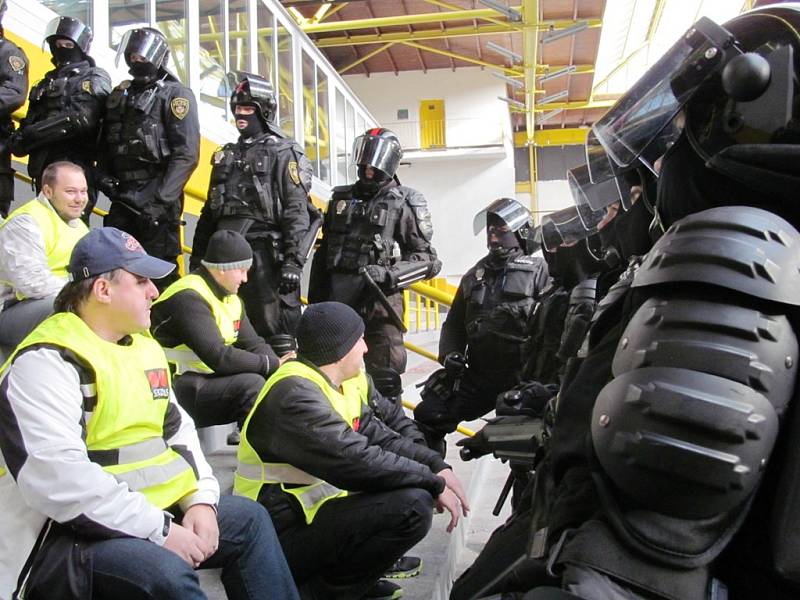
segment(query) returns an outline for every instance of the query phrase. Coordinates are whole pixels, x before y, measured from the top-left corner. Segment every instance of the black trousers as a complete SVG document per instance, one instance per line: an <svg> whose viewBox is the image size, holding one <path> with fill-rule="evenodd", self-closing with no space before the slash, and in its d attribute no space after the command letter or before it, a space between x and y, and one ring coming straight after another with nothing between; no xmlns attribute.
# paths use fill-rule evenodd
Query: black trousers
<svg viewBox="0 0 800 600"><path fill-rule="evenodd" d="M14 175L15 171L11 168L11 153L6 144L7 140L3 140L0 144L0 214L3 218L7 217L12 203L14 199Z"/></svg>
<svg viewBox="0 0 800 600"><path fill-rule="evenodd" d="M306 524L298 502L277 485L263 486L259 499L269 510L285 555L302 597L309 600L335 599L340 600L358 599L401 557L427 534L432 523L433 500L428 492L418 488L407 488L377 493L360 493L328 501L320 508L311 524Z"/></svg>
<svg viewBox="0 0 800 600"><path fill-rule="evenodd" d="M364 303L359 312L365 323L365 331L364 336L368 351L364 358L366 369L369 374L375 369L390 368L401 374L405 372L407 361L407 353L404 345L402 332L390 319L386 310L378 301L371 299ZM389 302L393 307L398 315L402 317L403 311L402 292L388 296Z"/></svg>
<svg viewBox="0 0 800 600"><path fill-rule="evenodd" d="M255 373L243 373L219 376L188 372L174 377L173 386L177 400L193 419L197 427L227 424L235 421L241 427L254 403L266 380L262 375Z"/></svg>
<svg viewBox="0 0 800 600"><path fill-rule="evenodd" d="M264 248L262 243L250 242L253 249L253 265L248 274L248 282L241 286L239 294L245 306L245 310L256 332L267 341L274 335L290 335L294 338L301 314L300 288L288 294L279 293L280 279L280 265L273 261L269 251Z"/></svg>

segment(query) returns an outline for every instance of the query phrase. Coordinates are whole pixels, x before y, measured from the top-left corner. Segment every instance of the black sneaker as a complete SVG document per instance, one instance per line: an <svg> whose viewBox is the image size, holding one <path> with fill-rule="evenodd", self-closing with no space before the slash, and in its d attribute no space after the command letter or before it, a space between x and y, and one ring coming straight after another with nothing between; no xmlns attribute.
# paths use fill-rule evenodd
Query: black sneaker
<svg viewBox="0 0 800 600"><path fill-rule="evenodd" d="M397 560L392 566L384 575L384 577L392 579L401 579L415 577L421 573L422 569L422 561L420 558L411 556L404 556Z"/></svg>
<svg viewBox="0 0 800 600"><path fill-rule="evenodd" d="M363 597L363 600L395 600L401 598L403 595L403 590L401 586L385 579L379 579L376 583Z"/></svg>

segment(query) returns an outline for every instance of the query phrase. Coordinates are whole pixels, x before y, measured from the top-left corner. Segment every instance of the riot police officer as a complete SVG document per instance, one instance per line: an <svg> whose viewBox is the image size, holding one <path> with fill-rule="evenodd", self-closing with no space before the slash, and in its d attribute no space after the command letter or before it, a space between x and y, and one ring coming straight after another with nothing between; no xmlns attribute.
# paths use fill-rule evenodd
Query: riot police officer
<svg viewBox="0 0 800 600"><path fill-rule="evenodd" d="M166 68L169 52L167 40L158 30L147 27L130 30L124 34L117 51L117 64L123 57L133 78L120 83L107 98L103 138L104 150L101 168L110 178L103 189L113 202L103 224L121 229L135 236L149 254L174 262L181 252L179 228L183 209L183 189L198 162L200 141L199 121L196 100L191 90L184 86ZM162 286L168 285L178 276L176 272L158 283Z"/></svg>
<svg viewBox="0 0 800 600"><path fill-rule="evenodd" d="M706 18L697 22L594 127L603 145L620 167L631 163L642 146L682 109L686 113L683 133L662 158L655 215L664 233L628 282L629 291L610 290L605 308L590 330L588 352L572 383L561 394L550 450L553 479L546 519L536 523L539 557L549 556L550 572L560 574L563 587L583 598L633 597L698 599L717 598L796 598L800 589L798 564L797 511L797 321L800 211L794 199L799 180L797 127L800 7L776 4L740 15L721 27Z"/></svg>
<svg viewBox="0 0 800 600"><path fill-rule="evenodd" d="M441 450L444 435L453 431L461 420L472 420L493 410L498 393L509 389L519 382L524 361L523 349L527 340L528 325L540 294L548 283L548 268L543 258L531 256L527 251L527 243L532 222L530 212L516 200L501 197L486 208L486 222L488 254L463 276L442 329L439 346L439 361L456 377L449 394L427 394L425 389L414 414L430 445Z"/></svg>
<svg viewBox="0 0 800 600"><path fill-rule="evenodd" d="M300 280L303 267L321 225L321 215L309 201L312 167L296 142L284 134L275 123L276 105L272 85L258 74L242 73L231 98L230 104L240 135L238 142L226 144L214 154L207 202L203 206L194 237L192 265L199 265L211 235L218 229L233 229L244 235L253 249L254 259L248 282L239 290L248 315L257 333L269 341L280 354L294 349L293 339L300 314Z"/></svg>
<svg viewBox="0 0 800 600"><path fill-rule="evenodd" d="M405 372L406 356L402 334L402 289L414 282L434 277L440 270L441 264L431 243L433 229L426 201L421 193L400 184L395 175L402 155L402 148L395 134L383 128L375 128L367 131L354 141L354 161L358 168L358 181L354 184L334 188L323 226L323 239L314 257L309 290L309 301L314 302L333 300L345 303L357 310L366 323L365 339L369 349L364 360L368 371L390 368L399 373ZM395 256L395 247L399 248L399 256Z"/></svg>
<svg viewBox="0 0 800 600"><path fill-rule="evenodd" d="M23 50L6 38L0 25L0 216L6 217L14 197L14 172L11 166L11 151L8 145L9 138L13 131L12 113L18 108L24 104L28 86L28 60ZM7 0L0 0L0 22L7 9Z"/></svg>
<svg viewBox="0 0 800 600"><path fill-rule="evenodd" d="M89 217L98 197L94 183L94 167L98 152L97 143L105 101L111 90L111 79L106 71L98 67L88 53L93 36L90 28L79 20L71 17L56 17L46 26L45 42L49 45L55 69L50 71L31 89L27 114L11 137L10 144L13 153L18 156L29 155L28 170L38 194L41 189L41 175L46 166L54 162L68 160L82 167L87 178L89 196L83 219L88 225Z"/></svg>

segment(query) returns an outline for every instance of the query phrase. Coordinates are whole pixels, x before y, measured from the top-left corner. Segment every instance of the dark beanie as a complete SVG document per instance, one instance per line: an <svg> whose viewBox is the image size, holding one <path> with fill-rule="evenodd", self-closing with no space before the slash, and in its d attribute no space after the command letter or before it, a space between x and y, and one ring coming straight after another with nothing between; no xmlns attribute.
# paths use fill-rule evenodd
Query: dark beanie
<svg viewBox="0 0 800 600"><path fill-rule="evenodd" d="M230 270L244 268L249 269L252 264L253 254L251 247L244 237L240 233L230 230L218 230L210 237L205 256L201 262L206 268L220 270Z"/></svg>
<svg viewBox="0 0 800 600"><path fill-rule="evenodd" d="M304 312L299 322L296 334L299 355L317 366L323 366L337 362L351 350L362 336L365 328L363 320L352 308L345 304L337 302L322 302L309 305Z"/></svg>

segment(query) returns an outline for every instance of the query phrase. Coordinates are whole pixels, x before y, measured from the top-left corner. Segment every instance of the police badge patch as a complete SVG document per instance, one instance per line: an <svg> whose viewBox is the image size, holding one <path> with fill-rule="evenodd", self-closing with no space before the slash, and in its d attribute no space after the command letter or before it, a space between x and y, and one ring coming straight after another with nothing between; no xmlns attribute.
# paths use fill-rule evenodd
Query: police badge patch
<svg viewBox="0 0 800 600"><path fill-rule="evenodd" d="M25 62L23 58L13 55L8 58L8 61L12 69L16 72L22 72L25 66Z"/></svg>
<svg viewBox="0 0 800 600"><path fill-rule="evenodd" d="M292 161L288 163L288 172L292 180L296 185L300 185L300 179L297 162Z"/></svg>
<svg viewBox="0 0 800 600"><path fill-rule="evenodd" d="M171 112L177 119L182 120L189 114L189 108L190 104L188 99L180 97L175 97L177 98L172 99L170 103Z"/></svg>
<svg viewBox="0 0 800 600"><path fill-rule="evenodd" d="M91 82L90 80L86 80L81 83L81 86L82 90L90 94L92 93L92 87Z"/></svg>

